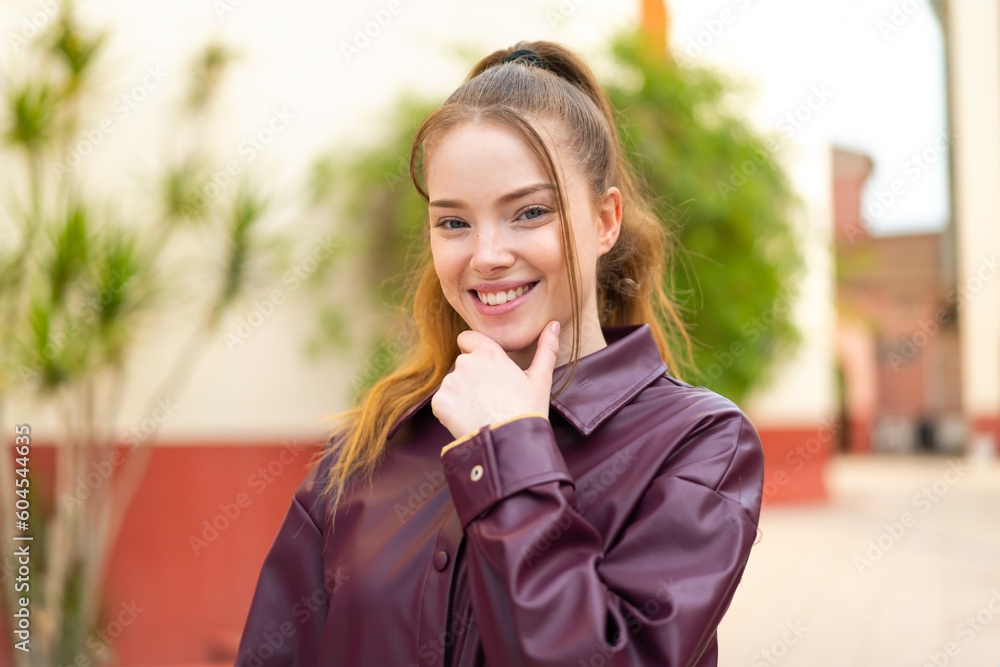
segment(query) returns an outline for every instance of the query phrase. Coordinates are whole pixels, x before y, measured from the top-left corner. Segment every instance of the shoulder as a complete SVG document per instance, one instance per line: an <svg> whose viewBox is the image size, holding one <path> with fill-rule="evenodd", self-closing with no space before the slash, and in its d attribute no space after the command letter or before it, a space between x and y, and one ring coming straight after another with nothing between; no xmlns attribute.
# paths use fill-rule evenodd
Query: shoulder
<svg viewBox="0 0 1000 667"><path fill-rule="evenodd" d="M744 426L753 428L747 415L731 400L707 388L692 385L679 380L665 371L633 398L631 404L650 412L655 421L667 424L683 432L692 432L721 426L738 429Z"/></svg>
<svg viewBox="0 0 1000 667"><path fill-rule="evenodd" d="M656 435L656 446L662 448L661 472L681 476L742 501L748 487L761 486L763 481L763 452L758 434L747 415L732 401L706 388L686 384L665 372L633 399L628 408L649 432Z"/></svg>

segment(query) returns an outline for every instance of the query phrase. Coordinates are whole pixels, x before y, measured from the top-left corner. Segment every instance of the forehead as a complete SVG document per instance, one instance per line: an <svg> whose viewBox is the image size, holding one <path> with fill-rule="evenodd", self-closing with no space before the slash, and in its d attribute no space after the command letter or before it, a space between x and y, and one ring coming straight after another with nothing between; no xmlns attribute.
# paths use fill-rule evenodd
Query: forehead
<svg viewBox="0 0 1000 667"><path fill-rule="evenodd" d="M540 158L522 135L500 123L488 122L466 122L445 130L426 146L424 164L427 189L432 198L457 194L454 190L484 194L540 182L550 182ZM566 177L562 158L552 139L549 123L532 123L548 149L562 178Z"/></svg>

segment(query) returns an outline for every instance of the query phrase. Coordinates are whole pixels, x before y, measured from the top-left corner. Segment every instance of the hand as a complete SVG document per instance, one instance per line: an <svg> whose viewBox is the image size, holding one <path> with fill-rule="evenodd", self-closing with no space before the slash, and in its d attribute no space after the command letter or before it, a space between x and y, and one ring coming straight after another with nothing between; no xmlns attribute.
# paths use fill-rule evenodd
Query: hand
<svg viewBox="0 0 1000 667"><path fill-rule="evenodd" d="M456 439L478 430L484 426L501 422L526 413L548 414L553 373L559 348L559 321L553 321L546 325L539 337L534 358L529 368L523 371L510 359L500 345L481 333L469 330L458 335L457 342L462 353L457 357L453 371L446 376L431 402L433 413Z"/></svg>

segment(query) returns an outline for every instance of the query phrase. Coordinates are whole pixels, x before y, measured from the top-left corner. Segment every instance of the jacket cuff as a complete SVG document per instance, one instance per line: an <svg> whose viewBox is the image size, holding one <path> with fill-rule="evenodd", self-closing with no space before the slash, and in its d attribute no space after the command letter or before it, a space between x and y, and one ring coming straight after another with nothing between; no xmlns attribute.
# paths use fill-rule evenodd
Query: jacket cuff
<svg viewBox="0 0 1000 667"><path fill-rule="evenodd" d="M552 481L573 482L564 459L556 444L550 422L543 416L526 415L497 425L483 427L478 431L452 443L442 450L442 464L463 531L469 522L485 514L501 500L534 485Z"/></svg>

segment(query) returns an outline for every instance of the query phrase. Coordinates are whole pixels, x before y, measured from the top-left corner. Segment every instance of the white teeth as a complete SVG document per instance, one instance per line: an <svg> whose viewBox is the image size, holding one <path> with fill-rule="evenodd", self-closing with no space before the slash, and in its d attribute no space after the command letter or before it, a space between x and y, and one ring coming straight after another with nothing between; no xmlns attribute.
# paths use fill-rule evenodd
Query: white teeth
<svg viewBox="0 0 1000 667"><path fill-rule="evenodd" d="M477 296L482 303L492 305L500 305L513 300L522 295L532 287L534 283L530 284L524 285L506 292L486 293L477 291Z"/></svg>

